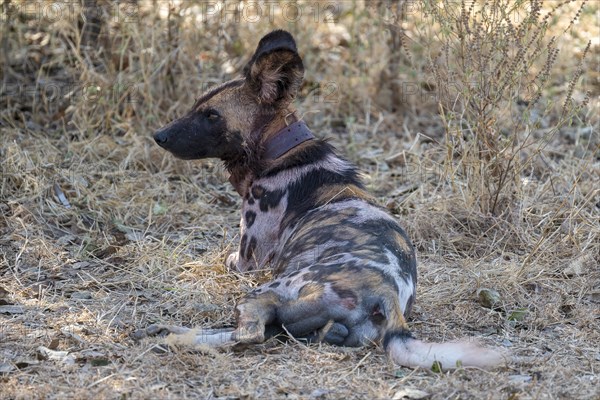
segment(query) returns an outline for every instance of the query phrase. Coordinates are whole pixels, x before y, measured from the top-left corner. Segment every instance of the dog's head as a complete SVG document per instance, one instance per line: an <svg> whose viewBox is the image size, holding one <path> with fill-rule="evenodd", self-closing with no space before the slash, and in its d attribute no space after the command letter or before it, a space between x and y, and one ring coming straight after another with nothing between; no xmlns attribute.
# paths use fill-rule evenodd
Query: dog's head
<svg viewBox="0 0 600 400"><path fill-rule="evenodd" d="M230 163L246 158L249 152L257 151L256 147L262 140L265 129L274 119L286 114L302 82L304 69L293 38L287 31L277 30L268 34L261 39L253 56L244 69L244 77L230 81L210 90L202 95L187 114L157 131L154 135L155 142L181 159L219 158Z"/></svg>

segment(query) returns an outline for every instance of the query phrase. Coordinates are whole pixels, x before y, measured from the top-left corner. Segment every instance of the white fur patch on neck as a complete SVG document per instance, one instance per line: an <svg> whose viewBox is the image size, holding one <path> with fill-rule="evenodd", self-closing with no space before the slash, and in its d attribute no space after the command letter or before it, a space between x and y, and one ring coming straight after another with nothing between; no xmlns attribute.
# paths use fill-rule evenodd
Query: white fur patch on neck
<svg viewBox="0 0 600 400"><path fill-rule="evenodd" d="M254 181L254 184L259 184L268 190L272 191L285 189L303 177L310 172L319 169L323 169L334 172L343 173L353 168L353 166L348 162L332 154L330 154L324 159L318 162L284 170L271 177L259 179Z"/></svg>

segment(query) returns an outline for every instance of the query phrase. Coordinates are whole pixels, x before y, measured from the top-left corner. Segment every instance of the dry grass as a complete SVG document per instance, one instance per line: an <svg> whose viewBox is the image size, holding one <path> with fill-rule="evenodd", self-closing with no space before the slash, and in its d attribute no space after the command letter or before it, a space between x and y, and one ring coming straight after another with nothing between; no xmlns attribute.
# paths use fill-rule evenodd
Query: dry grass
<svg viewBox="0 0 600 400"><path fill-rule="evenodd" d="M478 54L499 61L509 33L496 39L497 47L476 35L457 40L443 23L475 21L485 14L469 14L470 3L436 2L439 11L425 13L420 4L343 2L280 3L272 18L242 8L238 20L203 3L138 2L138 6L99 2L99 8L85 11L87 28L73 3L11 2L10 17L4 12L0 62L3 80L0 117L0 398L52 398L392 398L406 388L421 389L431 398L592 399L600 397L600 140L599 135L600 51L597 3L567 2L555 13L516 76L501 75L485 87L475 85L455 68L470 55L454 50L444 57L450 46L480 43ZM187 109L203 88L234 76L247 60L260 36L277 26L295 34L308 70L298 105L316 134L328 137L363 170L370 189L403 221L420 254L418 297L411 323L416 336L431 340L447 340L468 335L509 349L519 360L493 372L465 370L444 374L393 367L377 348L352 349L272 341L246 349L157 352L155 339L136 343L128 337L132 330L156 322L212 327L231 324L233 303L249 288L267 278L229 274L223 267L224 257L235 247L239 201L217 161L181 162L153 145L150 132ZM478 114L468 101L487 87L500 93L490 114ZM492 309L480 305L476 294L480 287L498 291L501 301ZM484 5L510 3L521 8L511 16L515 25L529 14L523 1L487 1ZM528 28L530 36L556 2L548 2ZM485 63L472 61L470 72L492 79ZM539 93L521 84L544 78ZM89 23L104 20L98 37ZM499 185L497 167L510 178ZM501 91L505 77L513 90ZM459 97L448 103L448 93ZM519 58L509 51L508 60Z"/></svg>

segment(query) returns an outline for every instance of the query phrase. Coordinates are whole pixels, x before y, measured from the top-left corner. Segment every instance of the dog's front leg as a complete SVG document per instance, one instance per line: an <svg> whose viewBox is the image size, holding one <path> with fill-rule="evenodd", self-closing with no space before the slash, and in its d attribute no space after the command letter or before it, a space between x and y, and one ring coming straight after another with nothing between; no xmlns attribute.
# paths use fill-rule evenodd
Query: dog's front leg
<svg viewBox="0 0 600 400"><path fill-rule="evenodd" d="M237 252L230 253L225 262L226 267L231 271L242 272L252 271L258 269L256 258L254 252L258 241L252 233L247 232L247 228L244 213L243 214L240 224L240 241Z"/></svg>
<svg viewBox="0 0 600 400"><path fill-rule="evenodd" d="M239 271L238 267L239 255L239 249L238 251L231 253L227 258L225 262L225 265L229 271Z"/></svg>
<svg viewBox="0 0 600 400"><path fill-rule="evenodd" d="M242 205L240 225L240 237L239 248L237 252L228 256L226 266L231 270L246 272L264 269L276 254L281 238L280 228L287 205L287 192L283 189L267 189L275 184L268 179L260 181L254 181Z"/></svg>
<svg viewBox="0 0 600 400"><path fill-rule="evenodd" d="M232 253L228 256L225 262L226 267L231 271L241 272L245 272L254 271L259 269L257 261L254 258L250 259L245 259L240 256L241 250L240 251Z"/></svg>

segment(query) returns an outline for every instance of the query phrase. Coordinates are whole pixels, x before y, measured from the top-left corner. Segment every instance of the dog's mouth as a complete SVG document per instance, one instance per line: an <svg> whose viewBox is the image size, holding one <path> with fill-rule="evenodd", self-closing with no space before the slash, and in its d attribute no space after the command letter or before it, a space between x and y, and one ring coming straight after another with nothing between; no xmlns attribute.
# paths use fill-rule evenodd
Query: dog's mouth
<svg viewBox="0 0 600 400"><path fill-rule="evenodd" d="M202 156L196 152L192 151L192 146L179 146L175 140L165 140L159 136L160 131L154 135L154 139L158 146L165 150L169 152L174 156L179 159L186 160L191 160L199 158L202 158Z"/></svg>
<svg viewBox="0 0 600 400"><path fill-rule="evenodd" d="M198 151L198 146L193 145L190 143L185 143L167 129L161 129L154 133L153 138L157 145L173 154L176 158L184 160L190 160L204 158L205 156L202 151Z"/></svg>

